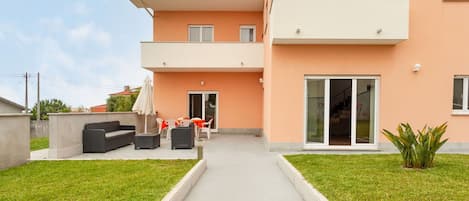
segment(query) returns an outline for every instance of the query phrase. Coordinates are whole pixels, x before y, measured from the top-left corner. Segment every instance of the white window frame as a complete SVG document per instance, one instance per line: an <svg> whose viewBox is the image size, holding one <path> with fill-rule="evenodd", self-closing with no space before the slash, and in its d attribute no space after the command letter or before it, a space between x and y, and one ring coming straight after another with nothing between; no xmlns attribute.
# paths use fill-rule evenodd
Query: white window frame
<svg viewBox="0 0 469 201"><path fill-rule="evenodd" d="M463 79L463 98L462 109L452 109L452 113L455 115L469 115L469 76L455 76L453 79L453 98L454 96L454 79Z"/></svg>
<svg viewBox="0 0 469 201"><path fill-rule="evenodd" d="M304 81L304 113L303 148L306 150L378 150L379 138L379 123L380 81L380 77L376 76L305 76ZM352 94L351 123L351 145L329 145L329 132L330 100L330 79L352 79ZM374 122L374 142L368 144L356 143L356 112L357 79L370 79L375 80L375 99ZM324 98L325 102L324 115L324 139L323 143L307 142L307 115L308 117L307 104L308 99L307 90L307 81L311 79L320 80L325 80L324 90L325 90Z"/></svg>
<svg viewBox="0 0 469 201"><path fill-rule="evenodd" d="M253 41L251 42L245 42L248 43L255 43L256 41L256 25L241 25L239 31L239 37L240 35L239 39L241 43L242 34L241 30L244 28L254 29L253 30Z"/></svg>
<svg viewBox="0 0 469 201"><path fill-rule="evenodd" d="M205 41L203 41L203 28L205 27L212 28L212 40L209 42L214 42L215 40L214 29L214 25L189 25L188 28L188 42L199 43L205 43ZM200 33L200 38L198 42L196 41L191 41L190 38L191 28L200 28L199 35Z"/></svg>
<svg viewBox="0 0 469 201"><path fill-rule="evenodd" d="M205 96L203 95L208 94L216 94L216 109L215 122L214 129L211 129L212 132L218 132L219 118L219 92L217 91L188 91L187 99L185 100L189 101L187 103L187 115L189 115L190 111L190 95L193 94L201 94L202 96L202 119L205 119Z"/></svg>

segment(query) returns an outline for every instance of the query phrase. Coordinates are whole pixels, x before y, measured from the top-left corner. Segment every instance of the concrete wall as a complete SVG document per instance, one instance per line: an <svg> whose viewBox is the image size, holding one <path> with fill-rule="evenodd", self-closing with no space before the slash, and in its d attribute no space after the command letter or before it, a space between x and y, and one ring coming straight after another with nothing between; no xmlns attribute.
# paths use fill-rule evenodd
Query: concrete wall
<svg viewBox="0 0 469 201"><path fill-rule="evenodd" d="M31 121L30 128L30 137L33 138L48 137L49 135L49 121L47 120L42 120L40 121Z"/></svg>
<svg viewBox="0 0 469 201"><path fill-rule="evenodd" d="M0 101L0 113L21 113L22 111L22 109L18 108Z"/></svg>
<svg viewBox="0 0 469 201"><path fill-rule="evenodd" d="M144 116L137 115L136 113L127 112L119 113L107 113L63 113L49 114L49 158L65 158L81 154L83 152L82 141L82 131L85 124L89 123L120 120L121 125L135 125L136 127L137 133L142 133L144 129ZM156 131L156 116L148 116L148 131Z"/></svg>
<svg viewBox="0 0 469 201"><path fill-rule="evenodd" d="M0 114L0 169L3 169L19 165L26 163L30 156L30 140L29 135L30 119L30 115L22 114Z"/></svg>

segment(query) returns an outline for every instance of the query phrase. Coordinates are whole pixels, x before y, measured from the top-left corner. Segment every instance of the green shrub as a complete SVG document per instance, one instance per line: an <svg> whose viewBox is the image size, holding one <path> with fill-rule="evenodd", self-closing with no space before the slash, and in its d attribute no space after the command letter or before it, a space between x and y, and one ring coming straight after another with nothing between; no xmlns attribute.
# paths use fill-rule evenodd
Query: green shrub
<svg viewBox="0 0 469 201"><path fill-rule="evenodd" d="M56 99L52 99L48 100L41 100L39 104L40 104L40 119L43 120L48 120L49 116L48 117L48 113L62 113L71 112L71 108L64 103L63 101ZM31 112L32 114L31 119L33 120L37 120L37 104L39 103L36 103Z"/></svg>
<svg viewBox="0 0 469 201"><path fill-rule="evenodd" d="M413 130L409 123L401 123L397 129L399 135L395 135L389 131L385 129L382 132L396 147L400 152L404 162L404 167L409 168L420 168L422 169L432 167L436 153L441 147L444 144L448 141L448 139L442 140L441 139L443 135L446 131L447 123L441 125L434 128L426 126L421 130L417 130L417 135Z"/></svg>

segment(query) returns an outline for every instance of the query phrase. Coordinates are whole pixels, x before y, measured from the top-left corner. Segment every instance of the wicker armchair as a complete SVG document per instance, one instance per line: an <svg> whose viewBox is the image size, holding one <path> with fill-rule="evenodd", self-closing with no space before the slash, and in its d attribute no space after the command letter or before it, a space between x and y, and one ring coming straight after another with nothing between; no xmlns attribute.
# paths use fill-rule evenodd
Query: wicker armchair
<svg viewBox="0 0 469 201"><path fill-rule="evenodd" d="M179 149L177 148L192 149L194 146L195 129L193 123L189 123L191 124L187 127L179 127L171 129L171 149Z"/></svg>

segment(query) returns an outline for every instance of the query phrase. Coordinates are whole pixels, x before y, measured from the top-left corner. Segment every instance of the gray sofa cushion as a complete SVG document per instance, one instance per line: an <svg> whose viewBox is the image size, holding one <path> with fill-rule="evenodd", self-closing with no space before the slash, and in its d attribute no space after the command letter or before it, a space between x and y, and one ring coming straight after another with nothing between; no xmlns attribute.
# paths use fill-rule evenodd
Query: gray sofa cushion
<svg viewBox="0 0 469 201"><path fill-rule="evenodd" d="M105 135L106 138L111 138L116 136L128 134L133 132L134 131L124 130L118 130L120 131L107 132Z"/></svg>

